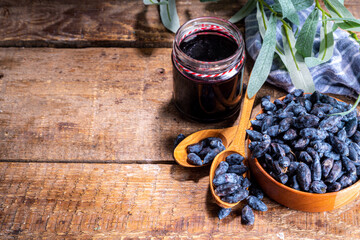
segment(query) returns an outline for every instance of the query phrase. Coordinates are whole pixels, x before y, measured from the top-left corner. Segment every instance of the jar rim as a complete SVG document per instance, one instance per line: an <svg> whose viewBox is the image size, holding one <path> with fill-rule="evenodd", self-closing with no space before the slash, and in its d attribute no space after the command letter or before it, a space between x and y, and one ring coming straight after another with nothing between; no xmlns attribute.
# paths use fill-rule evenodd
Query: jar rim
<svg viewBox="0 0 360 240"><path fill-rule="evenodd" d="M180 55L183 60L187 61L191 61L195 65L199 66L205 64L216 66L223 65L233 62L243 54L244 54L244 41L241 33L238 27L234 24L224 19L216 17L208 17L199 17L188 21L181 26L176 32L173 45L176 50L176 54ZM198 21L197 25L198 24L202 24L206 23L218 25L221 24L222 27L226 27L226 30L232 31L232 34L229 34L237 44L237 48L232 55L226 58L216 61L203 61L195 59L189 56L181 50L180 45L187 35L183 36L181 33L186 30L186 28L190 26ZM188 33L188 35L194 33L199 29L195 29L195 30Z"/></svg>

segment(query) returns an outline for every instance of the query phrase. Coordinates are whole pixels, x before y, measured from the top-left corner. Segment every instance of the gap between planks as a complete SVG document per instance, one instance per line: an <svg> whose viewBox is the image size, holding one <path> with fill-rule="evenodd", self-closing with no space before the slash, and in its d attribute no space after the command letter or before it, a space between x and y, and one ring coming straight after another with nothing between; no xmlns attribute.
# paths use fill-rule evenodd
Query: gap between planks
<svg viewBox="0 0 360 240"><path fill-rule="evenodd" d="M80 164L78 163L85 164L153 164L172 165L177 165L177 163L173 160L121 160L87 160L38 160L14 159L0 159L0 163L67 163Z"/></svg>

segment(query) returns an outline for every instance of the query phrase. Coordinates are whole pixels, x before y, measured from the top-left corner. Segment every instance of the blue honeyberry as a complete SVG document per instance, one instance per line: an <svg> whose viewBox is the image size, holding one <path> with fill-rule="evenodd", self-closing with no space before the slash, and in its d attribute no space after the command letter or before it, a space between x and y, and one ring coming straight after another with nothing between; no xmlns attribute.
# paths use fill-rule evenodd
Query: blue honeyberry
<svg viewBox="0 0 360 240"><path fill-rule="evenodd" d="M265 203L264 204L261 200L254 196L250 196L247 198L247 202L250 207L255 210L260 211L267 211L268 209Z"/></svg>
<svg viewBox="0 0 360 240"><path fill-rule="evenodd" d="M283 139L286 140L294 140L297 136L296 130L292 129L288 129L290 130L287 130L283 136Z"/></svg>
<svg viewBox="0 0 360 240"><path fill-rule="evenodd" d="M241 188L239 188L236 192L230 195L227 195L221 198L221 200L230 203L236 203L241 201L247 198L249 194L248 190Z"/></svg>
<svg viewBox="0 0 360 240"><path fill-rule="evenodd" d="M336 125L341 121L342 117L343 116L335 115L334 116L330 116L325 118L325 119L320 122L319 127L322 130L327 130L325 131L332 130L330 129L336 127Z"/></svg>
<svg viewBox="0 0 360 240"><path fill-rule="evenodd" d="M206 164L212 162L213 160L220 151L220 150L216 148L217 149L213 149L207 153L205 157L204 156L204 160L203 164Z"/></svg>
<svg viewBox="0 0 360 240"><path fill-rule="evenodd" d="M297 140L293 143L293 147L298 150L301 150L307 147L310 142L311 141L307 138L301 138Z"/></svg>
<svg viewBox="0 0 360 240"><path fill-rule="evenodd" d="M322 178L322 170L320 160L314 160L311 165L311 171L312 181L320 181Z"/></svg>
<svg viewBox="0 0 360 240"><path fill-rule="evenodd" d="M289 186L294 189L297 190L301 190L299 184L298 184L296 175L293 175L290 182Z"/></svg>
<svg viewBox="0 0 360 240"><path fill-rule="evenodd" d="M290 165L290 160L287 156L283 156L279 158L279 163L280 167L285 168L289 167Z"/></svg>
<svg viewBox="0 0 360 240"><path fill-rule="evenodd" d="M321 194L322 193L326 193L327 187L327 186L324 182L320 180L316 180L311 183L310 188L312 191L312 192Z"/></svg>
<svg viewBox="0 0 360 240"><path fill-rule="evenodd" d="M179 134L174 141L173 149L174 148L175 149L180 142L185 139L185 135L183 134Z"/></svg>
<svg viewBox="0 0 360 240"><path fill-rule="evenodd" d="M300 161L305 163L307 164L311 164L313 161L312 157L310 155L307 151L301 151L299 155L299 159Z"/></svg>
<svg viewBox="0 0 360 240"><path fill-rule="evenodd" d="M241 165L233 165L229 166L228 171L226 172L232 173L236 173L238 175L242 175L247 172L248 168L248 167L243 164L239 164Z"/></svg>
<svg viewBox="0 0 360 240"><path fill-rule="evenodd" d="M328 176L332 168L334 163L334 159L332 158L326 158L326 159L322 161L321 165L322 169L322 175L325 179Z"/></svg>
<svg viewBox="0 0 360 240"><path fill-rule="evenodd" d="M284 108L285 107L285 103L279 99L276 99L274 102L274 103L278 109Z"/></svg>
<svg viewBox="0 0 360 240"><path fill-rule="evenodd" d="M218 218L221 220L228 216L230 214L232 210L231 208L221 208L218 213Z"/></svg>
<svg viewBox="0 0 360 240"><path fill-rule="evenodd" d="M279 124L279 131L281 132L285 132L289 130L294 120L292 117L288 117L283 119L282 119Z"/></svg>
<svg viewBox="0 0 360 240"><path fill-rule="evenodd" d="M188 162L193 165L201 166L203 164L201 159L197 154L193 153L189 153L187 156Z"/></svg>
<svg viewBox="0 0 360 240"><path fill-rule="evenodd" d="M313 115L301 115L303 116L299 116L295 121L296 124L298 128L304 128L317 127L319 124L320 119L317 116Z"/></svg>
<svg viewBox="0 0 360 240"><path fill-rule="evenodd" d="M207 154L213 150L211 147L205 147L198 153L200 154L196 154L201 158L204 159L204 158Z"/></svg>
<svg viewBox="0 0 360 240"><path fill-rule="evenodd" d="M342 175L338 180L337 182L341 183L340 184L342 189L347 187L351 185L352 185L352 180L346 175Z"/></svg>
<svg viewBox="0 0 360 240"><path fill-rule="evenodd" d="M192 153L199 154L200 152L203 148L203 143L201 140L201 142L187 146L187 149L188 153Z"/></svg>
<svg viewBox="0 0 360 240"><path fill-rule="evenodd" d="M266 133L271 137L275 137L280 133L280 129L279 131L280 128L279 125L274 125L270 127L266 130Z"/></svg>
<svg viewBox="0 0 360 240"><path fill-rule="evenodd" d="M302 190L307 191L309 190L311 182L311 173L310 169L307 164L301 162L298 167L297 169L296 178L299 185Z"/></svg>
<svg viewBox="0 0 360 240"><path fill-rule="evenodd" d="M341 161L335 161L331 170L327 177L325 178L325 182L328 183L332 183L336 181L341 175L342 169L342 165Z"/></svg>
<svg viewBox="0 0 360 240"><path fill-rule="evenodd" d="M215 176L213 180L213 184L216 186L217 186L228 183L237 183L239 178L239 176L237 174L233 173L223 173L225 174L220 174Z"/></svg>
<svg viewBox="0 0 360 240"><path fill-rule="evenodd" d="M215 176L221 174L225 174L227 171L229 167L229 164L225 161L221 161L223 162L220 162L216 170L215 171Z"/></svg>
<svg viewBox="0 0 360 240"><path fill-rule="evenodd" d="M338 137L334 136L329 136L329 140L331 145L335 152L341 155L347 156L349 153L349 149L346 143L340 140Z"/></svg>
<svg viewBox="0 0 360 240"><path fill-rule="evenodd" d="M300 89L295 89L292 93L295 97L299 97L304 95L304 90Z"/></svg>
<svg viewBox="0 0 360 240"><path fill-rule="evenodd" d="M242 210L241 213L241 220L242 224L247 225L253 225L255 220L255 217L253 212L251 208L247 205L245 205Z"/></svg>
<svg viewBox="0 0 360 240"><path fill-rule="evenodd" d="M327 186L327 191L330 192L336 192L340 190L341 190L342 187L340 183L336 182L334 182L328 185Z"/></svg>
<svg viewBox="0 0 360 240"><path fill-rule="evenodd" d="M331 97L317 92L305 95L299 90L288 94L283 100L275 100L272 105L268 97L262 99L262 106L264 113L257 118L258 122L254 122L252 131L257 131L256 141L252 140L249 147L253 157L258 159L261 166L277 181L295 189L315 193L321 193L337 191L349 186L358 180L360 176L360 116L357 116L357 111L352 111L345 116L333 114L350 110L351 105L338 101Z"/></svg>
<svg viewBox="0 0 360 240"><path fill-rule="evenodd" d="M345 126L346 136L349 137L353 136L357 129L358 125L358 121L356 117L353 118L346 123Z"/></svg>
<svg viewBox="0 0 360 240"><path fill-rule="evenodd" d="M248 135L251 141L261 141L262 139L263 134L257 131L253 130L246 130L246 132Z"/></svg>
<svg viewBox="0 0 360 240"><path fill-rule="evenodd" d="M233 153L235 154L228 155L225 160L230 164L228 165L232 165L241 164L241 163L244 159L244 157L239 154Z"/></svg>
<svg viewBox="0 0 360 240"><path fill-rule="evenodd" d="M242 186L236 183L227 183L225 184L219 185L215 190L215 194L220 197L229 195L234 193L240 189L241 187Z"/></svg>
<svg viewBox="0 0 360 240"><path fill-rule="evenodd" d="M241 184L241 186L245 189L246 189L251 186L252 183L251 182L248 178L244 178Z"/></svg>
<svg viewBox="0 0 360 240"><path fill-rule="evenodd" d="M260 188L251 186L249 189L249 194L256 197L261 200L262 198L263 200L264 195L263 191Z"/></svg>

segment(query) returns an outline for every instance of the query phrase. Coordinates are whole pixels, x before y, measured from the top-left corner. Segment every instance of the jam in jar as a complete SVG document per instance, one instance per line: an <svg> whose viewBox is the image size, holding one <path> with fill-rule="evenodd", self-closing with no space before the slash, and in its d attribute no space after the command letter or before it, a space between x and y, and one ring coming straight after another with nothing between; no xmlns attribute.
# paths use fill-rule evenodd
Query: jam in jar
<svg viewBox="0 0 360 240"><path fill-rule="evenodd" d="M243 38L238 28L228 21L213 17L203 17L191 20L180 27L175 36L172 53L173 73L173 84L174 92L173 99L176 106L185 116L198 121L205 122L214 122L224 120L231 117L239 112L242 89L242 84L245 55Z"/></svg>

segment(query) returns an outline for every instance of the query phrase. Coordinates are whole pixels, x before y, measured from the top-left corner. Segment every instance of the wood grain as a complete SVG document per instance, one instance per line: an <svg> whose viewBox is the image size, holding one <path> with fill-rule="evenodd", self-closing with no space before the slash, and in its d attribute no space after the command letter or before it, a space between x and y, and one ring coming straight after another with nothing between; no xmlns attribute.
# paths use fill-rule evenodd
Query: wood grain
<svg viewBox="0 0 360 240"><path fill-rule="evenodd" d="M174 34L165 29L160 20L157 6L145 6L141 0L126 1L122 0L114 1L110 0L100 1L61 1L21 0L17 1L3 0L0 4L0 46L53 47L88 47L92 46L129 47L170 47L173 40ZM220 3L202 3L198 0L182 0L177 2L177 9L181 24L192 18L203 16L214 16L228 19L244 5L247 0L224 0Z"/></svg>
<svg viewBox="0 0 360 240"><path fill-rule="evenodd" d="M5 161L100 162L146 161L151 162L172 160L172 144L177 134L182 133L187 135L195 131L210 128L218 128L232 126L235 119L216 124L202 124L189 121L182 117L171 102L172 92L172 66L170 62L171 49L119 49L115 48L91 49L27 49L7 48L0 52L0 73L4 75L0 80L0 160ZM260 96L267 94L278 97L285 94L269 86L260 91ZM244 75L246 82L248 74Z"/></svg>
<svg viewBox="0 0 360 240"><path fill-rule="evenodd" d="M152 47L171 47L174 34L166 30L161 23L157 6L144 6L141 0L134 0L130 1L120 0L90 1L86 0L78 1L65 1L19 0L15 1L9 0L1 0L0 5L0 47L22 46L29 47ZM223 0L219 2L202 3L198 0L177 0L177 9L181 24L192 18L203 16L213 16L228 19L244 5L247 0ZM355 17L360 18L360 2L356 0L347 0L344 5L351 10ZM243 23L238 23L239 28L243 28Z"/></svg>
<svg viewBox="0 0 360 240"><path fill-rule="evenodd" d="M134 164L92 164L38 163L0 163L0 239L36 239L40 238L55 239L69 238L86 239L92 238L97 239L111 238L122 239L148 239L152 237L159 239L300 239L358 239L360 235L359 225L360 219L360 199L336 211L320 213L307 213L287 209L265 198L269 208L268 212L255 214L256 219L254 227L247 227L240 224L239 210L235 210L229 217L221 221L216 216L219 209L212 199L208 189L208 169L186 169L176 165Z"/></svg>

